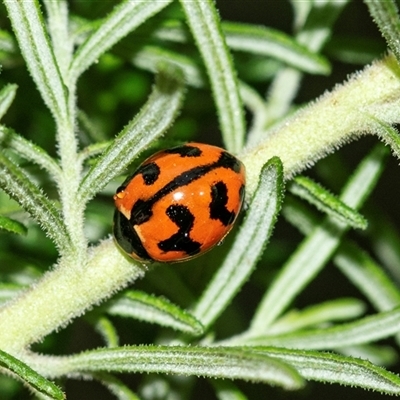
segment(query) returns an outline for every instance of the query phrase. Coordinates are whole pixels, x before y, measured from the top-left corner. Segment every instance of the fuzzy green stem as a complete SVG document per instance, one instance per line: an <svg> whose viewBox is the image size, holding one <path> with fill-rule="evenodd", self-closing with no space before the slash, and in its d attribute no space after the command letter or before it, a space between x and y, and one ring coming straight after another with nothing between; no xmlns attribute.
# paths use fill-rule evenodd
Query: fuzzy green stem
<svg viewBox="0 0 400 400"><path fill-rule="evenodd" d="M301 110L278 126L273 133L268 132L268 139L256 146L245 151L241 158L245 165L248 174L247 191L251 195L255 190L261 169L267 160L274 156L280 157L283 163L286 179L290 177L313 164L319 159L341 145L366 133L376 134L378 129L377 119L388 124L398 123L400 119L400 68L394 57L389 56L366 68L352 77L344 84L337 87L331 92L324 95L317 101Z"/></svg>
<svg viewBox="0 0 400 400"><path fill-rule="evenodd" d="M64 220L73 243L73 247L70 250L70 252L80 256L80 261L84 263L84 253L88 244L84 234L84 209L85 205L77 201L77 194L81 178L82 163L81 159L78 155L77 141L75 135L73 117L69 118L71 119L58 129L59 132L57 136L59 145L60 164L62 171L61 178L59 185L60 199L62 206Z"/></svg>
<svg viewBox="0 0 400 400"><path fill-rule="evenodd" d="M138 265L124 258L119 252L112 240L107 240L92 250L86 265L76 265L72 259L62 259L57 268L47 273L41 281L11 302L0 309L0 341L2 350L18 356L31 344L38 341L51 332L65 325L73 318L84 313L88 308L111 296L115 292L144 274L144 269Z"/></svg>

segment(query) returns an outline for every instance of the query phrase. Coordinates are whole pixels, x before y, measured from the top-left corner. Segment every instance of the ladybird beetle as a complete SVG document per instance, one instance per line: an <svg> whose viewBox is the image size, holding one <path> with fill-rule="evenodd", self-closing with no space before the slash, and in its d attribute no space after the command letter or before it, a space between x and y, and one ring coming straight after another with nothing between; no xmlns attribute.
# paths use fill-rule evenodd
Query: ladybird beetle
<svg viewBox="0 0 400 400"><path fill-rule="evenodd" d="M187 143L187 144L158 152L144 161L136 171L118 188L114 197L116 209L114 217L114 234L117 244L132 258L142 261L176 262L186 260L208 251L228 234L241 208L244 196L245 180L245 168L239 160L225 150L215 146L197 143Z"/></svg>

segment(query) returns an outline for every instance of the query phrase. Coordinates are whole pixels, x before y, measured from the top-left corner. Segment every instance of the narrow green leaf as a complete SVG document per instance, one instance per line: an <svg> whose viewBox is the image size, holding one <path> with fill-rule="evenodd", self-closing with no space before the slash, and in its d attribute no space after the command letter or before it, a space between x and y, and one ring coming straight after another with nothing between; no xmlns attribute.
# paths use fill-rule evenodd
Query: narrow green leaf
<svg viewBox="0 0 400 400"><path fill-rule="evenodd" d="M12 103L15 97L17 88L17 85L13 84L7 84L0 92L0 119L3 118L3 117Z"/></svg>
<svg viewBox="0 0 400 400"><path fill-rule="evenodd" d="M9 32L0 29L0 51L6 53L12 54L16 53L17 46L13 37Z"/></svg>
<svg viewBox="0 0 400 400"><path fill-rule="evenodd" d="M388 270L396 282L400 282L400 269L396 267L400 264L400 234L397 225L394 220L383 212L376 213L376 205L373 205L373 214L369 213L369 219L371 222L369 232L371 232L371 244L374 253L384 266L386 270Z"/></svg>
<svg viewBox="0 0 400 400"><path fill-rule="evenodd" d="M345 223L327 217L321 224L314 229L313 233L309 235L292 255L266 293L257 310L250 327L249 334L260 334L267 331L268 327L282 312L295 297L317 274L324 266L338 247L342 236L348 227ZM379 145L360 163L353 176L349 180L340 197L343 202L356 209L362 205L366 197L370 194L382 171L387 152L383 146Z"/></svg>
<svg viewBox="0 0 400 400"><path fill-rule="evenodd" d="M351 386L356 386L388 394L400 394L400 380L399 376L373 364L368 361L330 353L324 353L312 351L294 350L287 350L268 348L260 348L256 350L273 357L275 357L294 366L305 379L323 382L334 383L338 383Z"/></svg>
<svg viewBox="0 0 400 400"><path fill-rule="evenodd" d="M111 142L108 137L104 131L104 126L96 120L94 120L87 115L83 110L79 109L77 112L77 116L80 128L83 130L93 143L87 146L81 151L81 155L84 159L90 157L91 151L86 150L92 146L104 145L106 141ZM89 153L86 155L84 154Z"/></svg>
<svg viewBox="0 0 400 400"><path fill-rule="evenodd" d="M317 183L304 176L297 176L289 187L289 189L292 193L306 200L312 204L318 209L326 213L332 217L337 218L354 228L363 229L367 229L367 220L357 211L349 207L334 195Z"/></svg>
<svg viewBox="0 0 400 400"><path fill-rule="evenodd" d="M99 26L78 49L76 52L70 68L70 79L74 81L88 68L97 61L99 57L109 49L122 38L152 16L160 11L168 5L172 0L154 1L154 2L125 0L114 9L102 22Z"/></svg>
<svg viewBox="0 0 400 400"><path fill-rule="evenodd" d="M276 73L273 79L267 95L267 101L265 105L265 110L263 115L264 125L259 126L259 130L257 131L253 129L250 139L252 144L256 144L256 140L262 140L273 125L287 114L292 113L293 100L300 87L301 80L303 76L302 72L291 67L286 67Z"/></svg>
<svg viewBox="0 0 400 400"><path fill-rule="evenodd" d="M15 151L15 153L36 164L51 175L55 183L60 181L61 175L61 169L55 160L42 148L21 136L11 129L0 125L0 141L1 147L7 147Z"/></svg>
<svg viewBox="0 0 400 400"><path fill-rule="evenodd" d="M0 215L0 229L13 233L15 233L21 235L26 235L27 233L27 228L21 223L17 221L7 217L3 216Z"/></svg>
<svg viewBox="0 0 400 400"><path fill-rule="evenodd" d="M186 15L187 21L203 59L209 78L218 112L220 124L224 142L228 150L237 153L242 149L244 141L245 129L243 108L241 102L235 73L229 51L222 33L218 15L212 0L191 1L181 0L180 3Z"/></svg>
<svg viewBox="0 0 400 400"><path fill-rule="evenodd" d="M400 304L400 291L392 278L387 275L383 268L378 265L366 252L360 250L358 246L350 242L343 244L334 259L335 263L344 274L350 279L378 310L383 311L392 309Z"/></svg>
<svg viewBox="0 0 400 400"><path fill-rule="evenodd" d="M242 81L239 84L240 92L243 102L246 107L252 115L253 117L252 123L249 129L247 142L250 147L255 144L254 140L256 140L257 133L263 132L262 139L266 141L268 140L269 132L273 132L267 130L269 123L269 114L267 104L264 98L259 94L257 90ZM261 139L261 137L257 138Z"/></svg>
<svg viewBox="0 0 400 400"><path fill-rule="evenodd" d="M206 78L198 63L195 62L192 57L153 45L146 45L136 52L131 60L135 66L154 73L158 71L160 63L167 63L175 66L182 71L185 79L185 83L191 86L199 88L206 86Z"/></svg>
<svg viewBox="0 0 400 400"><path fill-rule="evenodd" d="M320 216L315 210L311 210L305 203L296 198L292 198L288 196L287 197L283 206L282 213L287 221L291 224L297 229L305 236L309 235L321 222Z"/></svg>
<svg viewBox="0 0 400 400"><path fill-rule="evenodd" d="M275 334L281 334L285 332L291 332L320 324L352 319L359 317L364 313L366 308L364 303L360 300L351 298L342 298L339 299L328 301L315 305L310 306L302 310L292 310L274 323L268 331L268 335Z"/></svg>
<svg viewBox="0 0 400 400"><path fill-rule="evenodd" d="M56 1L52 0L44 0L45 7L47 12L48 28L54 52L58 65L64 76L66 76L72 57L74 48L73 37L69 31L69 24L68 5L66 0L60 0Z"/></svg>
<svg viewBox="0 0 400 400"><path fill-rule="evenodd" d="M283 192L283 168L279 158L273 157L262 169L258 188L255 193L245 219L226 259L223 264L215 275L194 309L193 313L203 324L206 328L210 326L229 304L234 296L249 277L261 256L274 226L281 204Z"/></svg>
<svg viewBox="0 0 400 400"><path fill-rule="evenodd" d="M294 11L299 14L295 16L296 20L296 41L300 44L305 46L311 52L318 53L321 49L331 34L333 25L343 9L349 0L328 0L323 2L312 2L308 5L300 6L295 1ZM255 145L265 138L265 133L270 126L280 120L286 115L291 112L294 100L297 95L303 75L301 71L287 66L277 73L270 86L267 104L267 110L263 119L264 125L257 126L258 129L254 129L249 133L248 140L248 145ZM323 18L324 23L320 24Z"/></svg>
<svg viewBox="0 0 400 400"><path fill-rule="evenodd" d="M165 132L172 123L180 108L183 97L184 90L181 82L181 77L177 70L171 67L164 67L163 71L157 76L156 84L147 102L138 114L122 131L115 140L89 171L83 180L79 190L79 196L82 202L87 201L91 198L100 190L105 187L110 180L122 173L135 157L153 141Z"/></svg>
<svg viewBox="0 0 400 400"><path fill-rule="evenodd" d="M27 211L32 217L48 234L59 248L62 251L66 250L71 247L69 238L65 224L62 220L59 212L53 204L32 181L30 177L12 161L6 157L3 153L0 153L0 187L5 191Z"/></svg>
<svg viewBox="0 0 400 400"><path fill-rule="evenodd" d="M295 41L292 37L281 32L267 27L233 22L225 22L221 23L222 30L226 38L227 45L233 50L240 51L273 58L288 64L305 72L320 74L327 74L330 70L329 62L322 56L310 51L304 46ZM189 39L188 35L181 22L176 20L169 20L152 34L159 39L186 43Z"/></svg>
<svg viewBox="0 0 400 400"><path fill-rule="evenodd" d="M59 400L65 399L64 393L53 383L46 379L42 376L36 372L27 365L15 358L11 355L7 353L0 350L0 366L11 372L15 374L25 383L30 387L42 394L48 396L52 399Z"/></svg>
<svg viewBox="0 0 400 400"><path fill-rule="evenodd" d="M82 160L87 160L90 158L100 155L105 152L109 146L113 143L110 139L109 141L94 143L85 147L80 153L79 155Z"/></svg>
<svg viewBox="0 0 400 400"><path fill-rule="evenodd" d="M382 311L388 310L400 304L400 292L396 284L393 280L370 256L351 241L346 241L340 245L333 260L335 264L368 299L374 306L377 310ZM294 226L298 227L303 234L307 235L311 233L313 229L319 225L319 218L303 208L298 206L290 207L289 211L286 203L283 212L285 216Z"/></svg>
<svg viewBox="0 0 400 400"><path fill-rule="evenodd" d="M43 22L38 1L23 1L5 0L4 3L6 7L17 39L21 50L33 79L38 88L45 103L55 117L57 121L66 121L68 113L67 100L66 92L63 83Z"/></svg>
<svg viewBox="0 0 400 400"><path fill-rule="evenodd" d="M70 25L71 35L74 40L74 44L77 46L81 46L88 38L91 35L97 30L102 23L103 19L90 20L77 15L71 14L70 17L71 24Z"/></svg>
<svg viewBox="0 0 400 400"><path fill-rule="evenodd" d="M169 327L179 331L193 335L199 335L203 333L203 328L199 321L191 315L170 302L166 299L149 295L143 292L137 291L128 291L122 296L110 303L106 310L108 314L126 317L132 317L144 321L158 324L162 326Z"/></svg>
<svg viewBox="0 0 400 400"><path fill-rule="evenodd" d="M104 317L100 317L96 322L94 326L97 332L101 335L105 342L108 348L109 347L115 347L119 346L119 339L118 334L114 326L110 320L108 318Z"/></svg>
<svg viewBox="0 0 400 400"><path fill-rule="evenodd" d="M251 111L255 118L265 119L261 117L265 114L267 109L266 106L265 99L261 96L257 90L246 83L242 81L238 84L240 84L240 93L244 103L249 110ZM259 123L253 121L251 129L253 129L254 125L262 125Z"/></svg>
<svg viewBox="0 0 400 400"><path fill-rule="evenodd" d="M383 121L376 118L370 117L374 119L377 125L376 128L376 132L383 142L388 145L396 156L400 159L400 135L396 128L393 127Z"/></svg>
<svg viewBox="0 0 400 400"><path fill-rule="evenodd" d="M383 312L363 318L354 322L346 323L331 327L327 327L322 329L311 329L306 331L274 336L259 336L247 339L245 344L250 346L261 345L308 349L332 349L368 343L386 338L397 333L400 322L400 307L391 311Z"/></svg>
<svg viewBox="0 0 400 400"><path fill-rule="evenodd" d="M309 50L316 52L320 50L332 34L332 29L334 24L346 5L351 0L327 0L322 3L316 2L312 2L312 7L308 10L306 19L303 20L304 24L300 27L298 27L299 32L296 37L299 42L306 45ZM324 23L320 24L323 19Z"/></svg>
<svg viewBox="0 0 400 400"><path fill-rule="evenodd" d="M259 333L267 331L268 327L281 312L289 305L292 300L315 276L323 267L338 245L340 240L343 225L339 225L330 221L326 221L315 229L313 234L307 237L297 250L292 255L266 293L259 305L250 327L250 332Z"/></svg>
<svg viewBox="0 0 400 400"><path fill-rule="evenodd" d="M48 360L51 365L54 376L83 372L87 373L100 371L117 372L165 373L170 374L203 376L211 378L240 379L255 382L262 382L292 390L302 388L303 382L296 370L277 360L268 356L256 353L244 348L237 349L230 347L204 347L182 346L130 346L121 348L109 349L101 349L82 353L68 358Z"/></svg>
<svg viewBox="0 0 400 400"><path fill-rule="evenodd" d="M314 3L310 2L300 2L296 0L290 0L290 3L293 9L295 24L294 22L295 31L297 31L304 25L311 10L314 5Z"/></svg>
<svg viewBox="0 0 400 400"><path fill-rule="evenodd" d="M386 41L390 49L394 54L399 63L400 61L400 50L399 46L400 40L400 22L397 4L394 0L387 0L383 1L379 0L363 0L368 7L370 13Z"/></svg>
<svg viewBox="0 0 400 400"><path fill-rule="evenodd" d="M330 70L330 65L326 58L311 51L306 47L298 43L295 39L276 30L259 26L244 24L225 22L222 26L225 34L228 46L235 50L243 51L259 55L271 57L275 58L295 68L306 72L318 74L329 74Z"/></svg>

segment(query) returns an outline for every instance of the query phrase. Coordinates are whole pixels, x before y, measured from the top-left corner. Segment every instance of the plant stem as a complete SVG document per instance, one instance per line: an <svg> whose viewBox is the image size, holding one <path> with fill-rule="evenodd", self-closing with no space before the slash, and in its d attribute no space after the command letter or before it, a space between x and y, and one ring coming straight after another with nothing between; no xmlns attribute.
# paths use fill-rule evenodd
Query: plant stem
<svg viewBox="0 0 400 400"><path fill-rule="evenodd" d="M41 339L46 335L64 326L73 318L81 314L91 306L110 296L131 282L144 275L144 268L123 257L119 252L112 240L107 240L91 251L86 265L77 265L72 258L65 258L61 260L57 268L47 273L39 283L25 292L16 299L0 309L0 341L2 349L17 356L23 353L25 348Z"/></svg>
<svg viewBox="0 0 400 400"><path fill-rule="evenodd" d="M72 241L73 245L69 251L75 254L80 263L85 261L84 255L87 247L87 241L84 234L84 209L85 205L77 201L77 194L81 178L82 162L78 155L77 146L77 141L75 135L73 117L59 128L58 140L60 159L60 163L62 171L61 180L59 183L59 189L64 219L67 229Z"/></svg>
<svg viewBox="0 0 400 400"><path fill-rule="evenodd" d="M383 121L388 124L398 123L400 119L400 68L393 56L389 56L375 63L353 76L344 84L339 86L329 93L324 95L314 103L302 109L288 119L283 121L272 133L268 131L268 139L244 152L241 156L248 172L247 181L247 193L251 195L255 190L261 169L267 160L274 156L280 157L283 163L285 176L289 178L313 164L319 159L341 145L366 133L374 134L381 130L376 120Z"/></svg>

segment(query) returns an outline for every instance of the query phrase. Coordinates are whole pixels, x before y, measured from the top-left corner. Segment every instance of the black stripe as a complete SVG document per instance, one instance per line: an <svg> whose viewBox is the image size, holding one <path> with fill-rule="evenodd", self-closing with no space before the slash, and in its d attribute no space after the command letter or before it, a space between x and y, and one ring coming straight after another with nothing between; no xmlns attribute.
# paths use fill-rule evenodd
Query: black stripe
<svg viewBox="0 0 400 400"><path fill-rule="evenodd" d="M201 156L202 152L202 151L199 147L191 145L182 145L184 146L180 146L169 149L164 150L164 153L171 154L178 154L182 157L197 157Z"/></svg>
<svg viewBox="0 0 400 400"><path fill-rule="evenodd" d="M184 251L189 256L197 254L200 252L201 243L194 241L190 236L190 232L193 227L195 218L186 206L178 204L171 205L167 208L166 213L171 220L177 225L178 231L167 239L160 242L158 244L159 249L165 252L174 251Z"/></svg>
<svg viewBox="0 0 400 400"><path fill-rule="evenodd" d="M211 197L212 199L209 205L209 211L211 219L218 220L225 226L230 225L234 220L236 216L235 212L229 211L226 207L228 200L228 189L225 183L220 181L211 187Z"/></svg>
<svg viewBox="0 0 400 400"><path fill-rule="evenodd" d="M239 161L230 154L226 152L222 152L219 158L216 162L193 168L184 172L176 177L162 188L150 198L147 200L138 200L133 206L131 210L131 224L136 225L146 222L152 215L151 209L156 202L176 189L187 185L200 178L214 169L221 167L233 170L237 173L240 171L241 166Z"/></svg>

